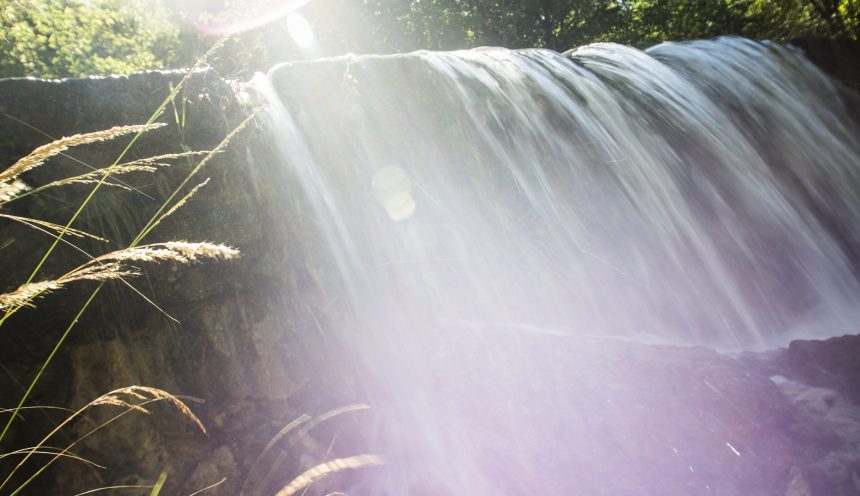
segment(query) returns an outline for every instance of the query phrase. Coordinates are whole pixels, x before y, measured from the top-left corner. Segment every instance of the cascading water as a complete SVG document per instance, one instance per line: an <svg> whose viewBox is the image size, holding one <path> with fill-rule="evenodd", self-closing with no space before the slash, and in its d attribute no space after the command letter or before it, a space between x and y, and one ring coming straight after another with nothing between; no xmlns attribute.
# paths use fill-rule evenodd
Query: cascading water
<svg viewBox="0 0 860 496"><path fill-rule="evenodd" d="M311 205L324 239L313 250L328 250L339 271L338 289L360 315L378 313L377 318L467 325L514 324L558 332L660 338L670 342L740 348L782 344L793 328L825 319L814 331L818 337L853 331L858 297L854 233L858 217L858 144L855 124L844 114L835 85L803 59L783 48L733 39L659 46L645 52L610 44L591 45L563 55L547 51L480 50L449 53L421 53L392 57L358 57L281 66L252 84L267 100L273 138Z"/></svg>
<svg viewBox="0 0 860 496"><path fill-rule="evenodd" d="M493 474L474 466L467 426L445 421L424 391L443 381L428 355L428 340L478 332L490 341L494 332L604 336L687 345L703 344L729 350L778 346L797 336L830 336L858 330L858 239L860 212L860 145L857 126L844 109L841 90L800 55L776 45L729 38L659 46L643 51L611 44L594 44L566 53L494 49L379 57L348 57L280 65L248 86L264 100L271 139L281 154L290 200L313 228L296 241L302 260L329 300L343 311L329 323L350 346L374 391L398 404L391 418L410 419L428 433L419 441L429 479L444 480L463 494L493 494Z"/></svg>

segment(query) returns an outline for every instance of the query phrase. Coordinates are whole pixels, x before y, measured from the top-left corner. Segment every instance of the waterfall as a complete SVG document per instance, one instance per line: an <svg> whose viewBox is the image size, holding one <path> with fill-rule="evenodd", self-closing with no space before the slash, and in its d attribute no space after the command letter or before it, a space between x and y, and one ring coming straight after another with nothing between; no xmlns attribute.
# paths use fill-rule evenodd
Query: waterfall
<svg viewBox="0 0 860 496"><path fill-rule="evenodd" d="M301 195L316 231L300 240L315 272L325 272L326 291L348 306L355 332L374 343L440 326L459 328L504 327L529 332L609 336L681 344L704 344L726 349L749 349L780 345L797 336L819 337L856 331L858 300L857 230L860 152L857 125L846 112L841 89L796 52L782 46L723 37L718 40L661 44L645 51L612 44L593 44L563 54L542 50L483 49L444 53L421 52L391 56L351 56L281 65L248 84L264 100L271 140L280 153L289 196Z"/></svg>
<svg viewBox="0 0 860 496"><path fill-rule="evenodd" d="M773 44L724 37L718 40L663 44L644 51L612 44L594 44L563 54L542 50L483 49L445 53L420 52L391 56L351 56L282 65L248 83L246 93L258 95L277 164L259 175L265 187L278 189L291 237L286 248L314 296L319 329L345 343L367 397L380 417L369 450L382 453L397 466L366 494L525 494L547 488L546 494L602 494L599 483L617 473L598 460L627 460L604 453L594 459L574 446L603 447L600 429L622 429L609 443L625 454L624 440L651 417L601 407L615 401L620 358L601 358L617 339L748 351L782 345L795 337L830 336L858 330L858 249L860 134L845 105L848 94L793 50ZM576 391L589 397L578 404L552 364L567 360L583 382ZM550 352L562 339L610 340L577 356ZM719 475L693 474L709 492ZM739 440L720 438L715 449L728 453ZM665 439L690 437L683 431L661 433ZM580 411L590 418L586 424L570 424ZM305 288L297 283L294 298L306 298ZM621 405L640 401L625 391ZM680 451L658 443L671 458ZM578 475L562 480L574 464ZM540 444L558 438L556 449Z"/></svg>

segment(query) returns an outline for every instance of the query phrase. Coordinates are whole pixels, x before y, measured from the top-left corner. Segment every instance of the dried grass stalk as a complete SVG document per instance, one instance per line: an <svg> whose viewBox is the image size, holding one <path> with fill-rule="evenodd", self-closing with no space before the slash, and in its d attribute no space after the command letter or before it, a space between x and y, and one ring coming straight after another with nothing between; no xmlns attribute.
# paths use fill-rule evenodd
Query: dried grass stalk
<svg viewBox="0 0 860 496"><path fill-rule="evenodd" d="M91 184L100 181L107 172L112 176L121 175L138 172L155 172L159 168L168 167L172 165L169 161L185 157L189 157L205 155L211 151L190 151L187 152L164 154L140 159L94 170L88 173L58 180L37 188L40 191L44 189L71 184ZM131 189L126 186L120 184L110 183L105 183L107 184L125 189Z"/></svg>
<svg viewBox="0 0 860 496"><path fill-rule="evenodd" d="M118 164L119 167L123 167L137 165L152 165L156 163L180 158L198 156L203 156L214 152L212 151L205 150L201 151L189 151L177 153L171 153L148 157Z"/></svg>
<svg viewBox="0 0 860 496"><path fill-rule="evenodd" d="M135 172L153 172L157 170L157 166L167 166L171 164L155 162L150 165L134 165L107 167L101 169L97 169L91 172L58 180L39 187L39 191L50 188L73 184L91 184L100 182L107 172L112 176L127 174ZM130 189L126 186L112 183L109 185Z"/></svg>
<svg viewBox="0 0 860 496"><path fill-rule="evenodd" d="M208 486L198 490L193 493L192 493L188 496L195 496L214 488L224 483L227 479L227 477L225 477L220 480Z"/></svg>
<svg viewBox="0 0 860 496"><path fill-rule="evenodd" d="M0 310L4 310L23 307L33 307L31 301L40 295L59 289L63 285L56 281L42 281L38 282L25 284L13 291L9 293L0 294Z"/></svg>
<svg viewBox="0 0 860 496"><path fill-rule="evenodd" d="M80 237L85 237L105 242L109 241L104 238L88 233L84 231L60 225L43 220L6 214L0 214L0 217L27 225L35 225L46 229L57 234L62 233L65 228L65 234Z"/></svg>
<svg viewBox="0 0 860 496"><path fill-rule="evenodd" d="M164 126L164 122L140 125L118 126L105 130L64 137L37 148L4 171L0 172L0 182L8 182L24 172L30 170L43 164L46 160L63 152L71 147L109 140L128 134L144 132Z"/></svg>
<svg viewBox="0 0 860 496"><path fill-rule="evenodd" d="M291 496L314 482L331 474L347 469L352 469L383 464L384 462L382 458L376 455L371 455L365 454L355 456L337 459L322 463L306 471L292 481L275 494L278 496Z"/></svg>
<svg viewBox="0 0 860 496"><path fill-rule="evenodd" d="M123 262L135 261L146 262L172 261L179 263L189 263L198 261L205 258L226 260L235 258L239 256L239 251L226 245L203 242L174 241L157 243L116 251L98 257L92 262L104 262L108 261Z"/></svg>
<svg viewBox="0 0 860 496"><path fill-rule="evenodd" d="M172 261L178 263L192 263L204 259L232 259L239 256L239 250L223 245L203 242L196 243L180 241L157 243L111 252L93 259L57 279L26 284L9 293L0 294L0 310L10 310L22 307L32 307L32 300L40 296L59 289L72 282L85 280L101 282L137 276L141 273L135 268L127 265L128 262L151 262Z"/></svg>
<svg viewBox="0 0 860 496"><path fill-rule="evenodd" d="M62 429L89 409L101 405L117 406L125 409L125 411L100 424L83 436L77 439L64 449L56 452L51 460L42 466L25 484L30 482L37 475L60 456L67 455L74 446L97 431L132 411L148 413L144 406L152 402L165 401L175 406L179 411L193 422L205 434L205 428L196 415L177 397L161 389L141 386L131 386L114 390L99 397L81 407L57 425L34 447L28 450L24 457L8 474L5 479L0 485L0 490L8 483L19 469L34 455L45 449L46 443ZM131 400L138 400L140 403L135 403ZM19 486L17 494L23 486Z"/></svg>
<svg viewBox="0 0 860 496"><path fill-rule="evenodd" d="M0 294L0 310L10 310L22 307L34 307L32 301L39 297L60 289L69 283L82 280L99 281L117 280L126 277L135 277L141 273L133 268L124 267L119 263L109 263L97 265L84 265L57 279L24 284L12 292Z"/></svg>
<svg viewBox="0 0 860 496"><path fill-rule="evenodd" d="M145 414L149 414L148 410L141 406L133 404L118 397L106 396L107 397L102 397L97 400L92 402L90 406L114 406L137 411Z"/></svg>
<svg viewBox="0 0 860 496"><path fill-rule="evenodd" d="M94 406L105 405L118 406L146 413L150 413L140 404L131 402L132 399L138 400L142 403L149 403L155 401L165 401L171 404L192 421L203 433L207 432L203 424L184 402L175 396L163 390L155 388L143 386L130 386L112 391L92 401L81 409L82 411Z"/></svg>
<svg viewBox="0 0 860 496"><path fill-rule="evenodd" d="M42 446L41 448L33 447L20 449L6 453L0 454L0 459L15 455L28 455L32 454L39 455L60 456L79 461L97 468L103 469L107 468L81 456L59 448Z"/></svg>
<svg viewBox="0 0 860 496"><path fill-rule="evenodd" d="M364 404L355 404L334 409L312 418L305 413L292 421L279 431L267 444L252 464L244 482L240 494L244 494L247 487L261 461L280 440L299 426L303 426L296 435L301 442L308 444L307 433L317 425L341 414L367 409L371 406ZM280 467L286 452L282 451L269 466L268 472L261 478L256 478L259 487L267 486L272 477Z"/></svg>
<svg viewBox="0 0 860 496"><path fill-rule="evenodd" d="M8 182L0 182L0 204L10 201L22 193L26 192L29 188L25 183L19 180L13 180Z"/></svg>
<svg viewBox="0 0 860 496"><path fill-rule="evenodd" d="M197 193L197 191L208 184L211 178L206 178L205 180L195 186L181 199L163 215L160 217L159 221L169 216L179 209Z"/></svg>
<svg viewBox="0 0 860 496"><path fill-rule="evenodd" d="M298 438L304 438L313 429L318 425L340 415L352 412L371 409L370 405L360 403L349 405L330 410L312 419L301 428L297 433Z"/></svg>
<svg viewBox="0 0 860 496"><path fill-rule="evenodd" d="M104 264L86 265L80 267L57 280L63 284L71 282L84 280L95 281L104 281L120 279L124 277L134 277L141 274L134 268L124 266L117 262Z"/></svg>
<svg viewBox="0 0 860 496"><path fill-rule="evenodd" d="M193 188L181 199L166 212L157 218L146 230L150 231L160 224L163 220L171 215L179 209L196 194L198 190L205 186L209 183L210 179L207 178Z"/></svg>
<svg viewBox="0 0 860 496"><path fill-rule="evenodd" d="M150 489L154 486L150 485L144 485L140 484L134 485L124 484L122 485L114 485L101 487L93 489L78 493L73 496L85 496L87 495L105 491L113 491L119 489Z"/></svg>
<svg viewBox="0 0 860 496"><path fill-rule="evenodd" d="M10 201L25 192L29 195L39 193L46 189L74 184L96 184L100 182L104 185L130 191L135 188L121 182L104 181L105 175L116 176L139 172L155 173L158 169L173 165L170 161L175 159L209 154L211 151L190 151L186 152L165 154L144 158L107 167L94 169L90 172L54 181L31 190L23 182L17 181L11 184L7 183L0 183L0 204ZM12 189L13 184L23 186L21 190ZM8 188L9 194L5 193Z"/></svg>

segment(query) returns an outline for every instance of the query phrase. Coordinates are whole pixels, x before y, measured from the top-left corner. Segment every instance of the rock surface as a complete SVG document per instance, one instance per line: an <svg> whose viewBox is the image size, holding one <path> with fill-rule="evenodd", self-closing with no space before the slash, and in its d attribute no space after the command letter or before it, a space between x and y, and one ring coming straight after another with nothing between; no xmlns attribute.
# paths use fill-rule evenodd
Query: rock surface
<svg viewBox="0 0 860 496"><path fill-rule="evenodd" d="M384 474L356 486L355 494L378 494L379 480L398 480L405 473L415 478L399 489L410 494L523 494L539 490L542 494L647 495L716 494L739 495L858 495L860 471L860 410L842 385L857 380L834 372L813 386L803 382L806 370L790 361L791 350L731 357L706 348L658 346L604 338L578 338L536 334L525 329L489 327L480 331L450 330L420 345L434 360L434 369L406 379L415 386L415 397L376 398L374 405L383 425L398 425L399 437L383 437L374 448L389 453L394 461ZM860 337L850 336L807 345L823 357L839 343L858 346Z"/></svg>
<svg viewBox="0 0 860 496"><path fill-rule="evenodd" d="M282 214L256 205L273 201L259 185L254 168L262 168L249 153L255 139L252 126L202 170L192 185L209 177L212 181L185 207L158 227L146 241L181 240L222 242L241 249L240 260L187 266L167 264L145 266L146 277L130 281L160 307L160 311L120 285L110 285L86 312L31 396L31 404L65 406L76 408L113 389L136 384L157 387L192 398L188 402L209 429L203 436L175 410L156 404L153 415L116 422L74 449L82 455L110 462L112 471L103 473L60 461L33 494L70 494L112 483L152 483L165 467L170 475L166 488L169 494L187 494L228 476L230 481L209 494L235 494L238 466L245 468L279 428L305 411L316 412L347 402L327 384L328 369L315 370L302 356L326 354L303 304L284 300L281 292L293 292L299 275L282 262L288 252ZM10 164L33 149L61 136L145 122L185 73L150 73L119 77L52 81L20 79L0 80L0 163ZM229 84L209 70L195 73L174 101L158 119L168 125L142 136L125 160L190 150L212 150L248 113L239 106ZM22 310L7 321L0 336L0 360L8 378L0 386L0 404L12 407L94 286L83 283L39 300L37 310ZM180 162L158 174L123 177L133 191L103 190L76 225L112 239L108 245L78 241L85 250L98 254L125 246L197 162ZM6 291L24 282L50 243L50 238L12 223L0 225L0 286ZM90 170L85 166L103 167L114 162L130 139L76 148L22 177L31 187ZM10 212L64 224L92 185L59 188L52 194L12 203ZM66 414L48 411L14 425L3 448L31 446ZM40 272L39 279L59 275L82 261L81 256L61 246ZM98 422L117 412L94 412L91 418L65 429L57 444L85 435Z"/></svg>

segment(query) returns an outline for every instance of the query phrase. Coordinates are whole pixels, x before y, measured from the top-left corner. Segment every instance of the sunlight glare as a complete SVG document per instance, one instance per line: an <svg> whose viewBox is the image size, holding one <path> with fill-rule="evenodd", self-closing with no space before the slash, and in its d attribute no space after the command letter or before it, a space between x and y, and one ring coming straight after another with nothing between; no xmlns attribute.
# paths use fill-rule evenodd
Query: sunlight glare
<svg viewBox="0 0 860 496"><path fill-rule="evenodd" d="M292 39L299 47L306 48L310 48L314 43L314 36L312 28L303 15L299 13L295 12L287 15L287 29L289 34Z"/></svg>
<svg viewBox="0 0 860 496"><path fill-rule="evenodd" d="M209 2L187 2L187 11L192 12L192 18L197 29L206 34L216 36L221 36L246 32L268 24L289 15L311 1L309 0L262 0L249 3L240 12L236 8L213 11L202 10L198 3L207 4Z"/></svg>
<svg viewBox="0 0 860 496"><path fill-rule="evenodd" d="M396 221L404 220L410 217L416 208L416 204L412 195L412 186L410 178L404 170L398 167L391 166L380 169L374 174L372 184L373 193L377 200L385 209L390 218Z"/></svg>

